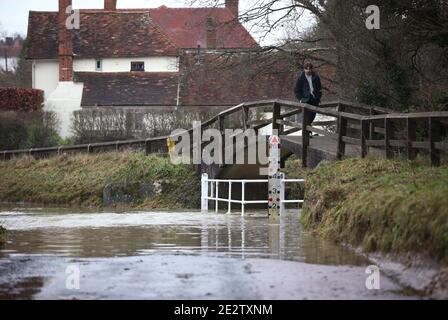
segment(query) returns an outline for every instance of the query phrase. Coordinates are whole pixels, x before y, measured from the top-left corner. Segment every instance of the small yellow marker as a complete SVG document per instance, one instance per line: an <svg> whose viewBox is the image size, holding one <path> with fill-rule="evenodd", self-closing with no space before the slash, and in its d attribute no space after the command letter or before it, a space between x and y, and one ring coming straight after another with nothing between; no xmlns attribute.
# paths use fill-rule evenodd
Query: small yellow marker
<svg viewBox="0 0 448 320"><path fill-rule="evenodd" d="M170 155L174 152L175 148L175 141L169 137L167 139L167 143L168 151Z"/></svg>

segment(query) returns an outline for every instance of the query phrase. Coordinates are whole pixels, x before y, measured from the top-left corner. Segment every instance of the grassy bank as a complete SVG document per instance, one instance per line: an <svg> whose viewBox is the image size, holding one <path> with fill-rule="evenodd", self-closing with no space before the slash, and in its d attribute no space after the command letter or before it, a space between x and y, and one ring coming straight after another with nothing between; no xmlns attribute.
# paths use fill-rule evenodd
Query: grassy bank
<svg viewBox="0 0 448 320"><path fill-rule="evenodd" d="M83 155L63 156L39 160L28 157L19 158L4 162L0 162L0 201L7 202L22 202L55 205L64 205L94 207L103 206L103 191L106 186L111 186L112 192L118 192L127 196L133 206L138 206L148 208L163 208L167 209L199 207L200 183L200 177L195 172L193 167L185 165L172 165L167 157L147 156L141 153L130 153L109 153L94 155ZM148 196L142 196L141 185L149 186Z"/></svg>
<svg viewBox="0 0 448 320"><path fill-rule="evenodd" d="M448 166L436 168L413 162L405 162L376 159L349 159L324 165L315 170L306 171L306 195L302 221L305 228L337 241L363 247L367 251L378 251L390 253L416 253L448 265Z"/></svg>

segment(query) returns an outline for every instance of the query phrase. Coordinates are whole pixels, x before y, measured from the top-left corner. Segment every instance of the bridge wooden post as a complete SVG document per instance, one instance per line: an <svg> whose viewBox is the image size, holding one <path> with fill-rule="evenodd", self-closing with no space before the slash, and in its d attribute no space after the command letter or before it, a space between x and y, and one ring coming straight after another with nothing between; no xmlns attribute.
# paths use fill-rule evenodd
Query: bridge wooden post
<svg viewBox="0 0 448 320"><path fill-rule="evenodd" d="M249 107L243 104L242 109L241 107L242 112L243 130L246 131L249 129L249 123L248 125L249 119ZM247 148L248 148L248 140L245 136L244 138L244 147Z"/></svg>
<svg viewBox="0 0 448 320"><path fill-rule="evenodd" d="M190 148L189 153L190 159L194 164L194 144L193 131L192 129L188 131L189 137L189 142Z"/></svg>
<svg viewBox="0 0 448 320"><path fill-rule="evenodd" d="M375 131L375 125L374 121L371 121L369 127L369 140L373 140L374 139ZM375 111L373 107L370 107L370 111L369 112L370 116L371 116L375 115Z"/></svg>
<svg viewBox="0 0 448 320"><path fill-rule="evenodd" d="M223 115L219 115L218 118L218 130L220 131L221 137L221 151L220 149L221 154L219 157L219 165L220 167L224 166L225 162L225 119Z"/></svg>
<svg viewBox="0 0 448 320"><path fill-rule="evenodd" d="M248 128L249 114L249 110L248 106L243 105L242 108L242 115L243 129L246 131Z"/></svg>
<svg viewBox="0 0 448 320"><path fill-rule="evenodd" d="M272 133L275 134L279 135L282 133L283 129L284 126L277 123L277 120L281 120L281 106L279 103L275 102L274 101L273 108L272 127L273 130L277 130L277 133Z"/></svg>
<svg viewBox="0 0 448 320"><path fill-rule="evenodd" d="M339 115L338 122L338 126L339 130L338 135L337 156L337 160L341 160L345 154L345 149L346 145L344 139L347 133L347 119L345 118L341 115Z"/></svg>
<svg viewBox="0 0 448 320"><path fill-rule="evenodd" d="M369 135L370 137L369 130L369 121L365 120L361 120L360 122L361 132L360 130L361 148L361 157L364 158L367 156L368 150L366 141L368 137Z"/></svg>
<svg viewBox="0 0 448 320"><path fill-rule="evenodd" d="M345 110L345 106L339 102L338 102L337 106L337 110L338 114L340 112L344 112ZM338 121L337 124L336 132L339 133L340 129L340 125Z"/></svg>
<svg viewBox="0 0 448 320"><path fill-rule="evenodd" d="M151 154L151 142L148 138L145 142L145 154L147 155Z"/></svg>
<svg viewBox="0 0 448 320"><path fill-rule="evenodd" d="M386 118L384 120L385 133L384 135L385 143L384 141L385 147L386 158L389 159L393 158L393 152L390 145L390 141L393 133L392 130L392 124L390 119Z"/></svg>
<svg viewBox="0 0 448 320"><path fill-rule="evenodd" d="M435 143L440 141L440 123L437 119L433 117L429 117L429 130L430 152L431 164L434 166L440 166L440 150L435 147Z"/></svg>
<svg viewBox="0 0 448 320"><path fill-rule="evenodd" d="M416 124L415 120L408 118L406 118L406 129L407 133L406 140L407 138L406 144L407 158L408 160L412 160L416 159L417 151L412 145L413 142L416 141Z"/></svg>
<svg viewBox="0 0 448 320"><path fill-rule="evenodd" d="M302 107L302 111L303 115L302 120L302 160L301 158L302 163L302 167L307 167L307 160L309 141L309 133L307 129L309 114L309 112L306 107Z"/></svg>

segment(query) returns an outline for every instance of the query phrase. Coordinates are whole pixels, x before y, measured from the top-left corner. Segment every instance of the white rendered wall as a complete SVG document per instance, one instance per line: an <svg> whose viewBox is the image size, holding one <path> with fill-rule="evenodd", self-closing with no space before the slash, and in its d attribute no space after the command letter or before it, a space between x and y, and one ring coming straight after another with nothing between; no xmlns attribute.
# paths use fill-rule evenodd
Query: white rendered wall
<svg viewBox="0 0 448 320"><path fill-rule="evenodd" d="M136 61L140 61L145 63L145 72L178 72L178 57L140 57L138 58L106 58L102 59L102 70L97 72L131 72L131 62ZM96 59L78 59L74 58L74 72L96 72Z"/></svg>
<svg viewBox="0 0 448 320"><path fill-rule="evenodd" d="M44 111L52 111L56 113L59 121L59 134L62 138L66 138L72 136L72 120L73 112L81 109L81 102L83 90L83 83L67 82L59 82L55 90L51 94L45 102Z"/></svg>
<svg viewBox="0 0 448 320"><path fill-rule="evenodd" d="M45 99L47 99L50 95L56 88L58 84L59 80L59 66L57 60L41 60L33 62L32 79L33 77L33 88L43 90L45 93Z"/></svg>
<svg viewBox="0 0 448 320"><path fill-rule="evenodd" d="M147 57L145 58L110 58L102 59L102 72L130 72L131 61L141 61L145 62L145 72L178 72L178 57ZM36 60L33 64L33 88L39 89L45 91L45 98L46 100L56 88L59 81L59 77L58 60ZM96 72L96 59L74 59L74 72Z"/></svg>
<svg viewBox="0 0 448 320"><path fill-rule="evenodd" d="M44 110L49 111L54 111L58 116L60 123L60 127L59 134L64 138L71 136L71 119L73 111L80 110L83 90L83 84L71 82L59 82L59 66L57 60L37 60L33 62L33 69L32 73L33 81L33 88L43 90L45 94L45 105ZM178 57L147 57L145 58L110 58L102 59L102 72L130 72L131 61L141 61L145 62L145 72L178 72ZM96 72L96 59L74 59L74 72Z"/></svg>

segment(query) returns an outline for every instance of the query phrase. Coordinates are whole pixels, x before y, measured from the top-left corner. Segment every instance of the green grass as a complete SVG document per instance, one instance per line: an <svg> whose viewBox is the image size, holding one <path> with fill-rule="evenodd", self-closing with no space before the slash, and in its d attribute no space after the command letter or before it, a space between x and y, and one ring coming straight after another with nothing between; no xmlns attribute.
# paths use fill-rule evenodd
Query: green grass
<svg viewBox="0 0 448 320"><path fill-rule="evenodd" d="M357 246L361 245L367 251L380 251L390 253L417 253L443 263L448 263L448 165L436 168L415 162L395 161L379 159L349 159L344 161L334 162L306 173L306 194L302 222L305 228L332 239Z"/></svg>
<svg viewBox="0 0 448 320"><path fill-rule="evenodd" d="M23 157L0 163L0 201L7 202L20 202L37 203L51 205L62 205L96 207L102 206L103 188L110 183L125 181L132 185L139 183L158 181L167 189L172 191L165 194L156 196L152 199L140 199L134 204L140 206L145 202L147 206L152 207L160 206L164 208L190 207L199 205L199 191L192 187L192 183L200 179L191 166L183 165L173 165L168 158L156 156L146 156L142 153L130 153L106 153L95 155L78 155L54 157L47 159L37 160L30 157Z"/></svg>

